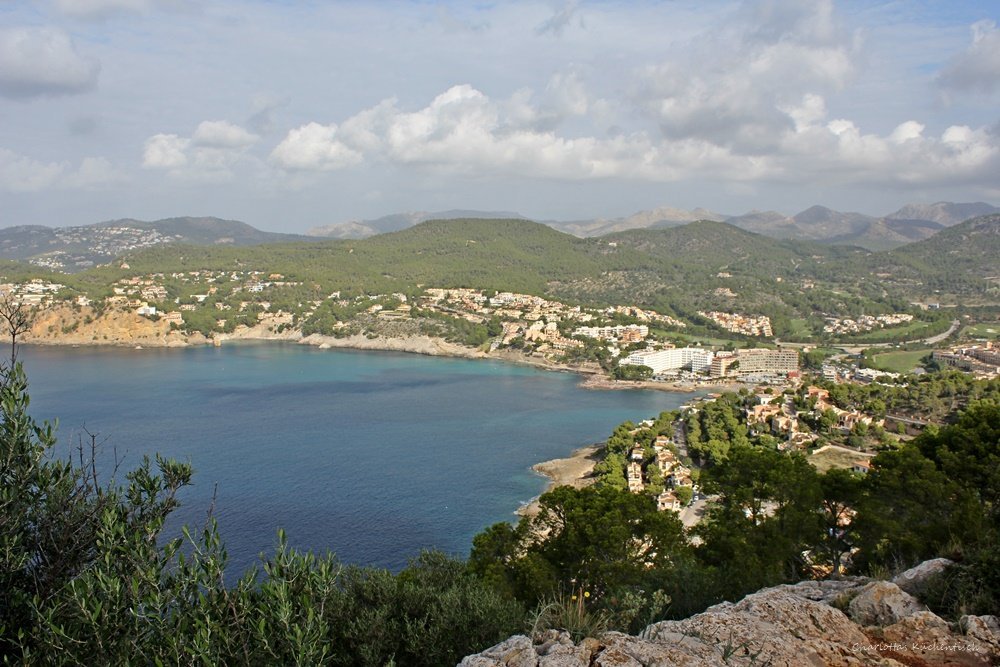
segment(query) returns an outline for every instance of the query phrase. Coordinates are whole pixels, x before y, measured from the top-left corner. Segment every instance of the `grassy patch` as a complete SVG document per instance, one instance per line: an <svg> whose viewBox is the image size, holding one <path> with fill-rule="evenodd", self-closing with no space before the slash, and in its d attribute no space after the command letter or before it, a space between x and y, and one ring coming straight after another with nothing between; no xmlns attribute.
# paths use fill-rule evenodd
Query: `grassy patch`
<svg viewBox="0 0 1000 667"><path fill-rule="evenodd" d="M911 341L916 340L943 332L947 327L946 325L942 327L941 323L916 320L905 325L901 326L879 329L875 329L866 333L844 338L845 342L852 343L874 342Z"/></svg>
<svg viewBox="0 0 1000 667"><path fill-rule="evenodd" d="M1000 322L995 323L982 323L965 327L961 333L961 337L966 338L972 338L994 340L1000 338Z"/></svg>
<svg viewBox="0 0 1000 667"><path fill-rule="evenodd" d="M869 457L859 452L847 451L837 448L828 448L813 454L808 457L808 461L816 468L818 472L823 473L833 468L838 468L849 469L858 461Z"/></svg>
<svg viewBox="0 0 1000 667"><path fill-rule="evenodd" d="M816 334L809 325L807 320L803 318L794 318L790 320L790 331L788 335L789 339L794 340L806 340L814 336Z"/></svg>
<svg viewBox="0 0 1000 667"><path fill-rule="evenodd" d="M728 345L732 345L738 349L754 345L744 340L738 340L718 338L707 335L689 334L679 333L675 331L665 332L670 338L689 345L699 344L703 346L724 347Z"/></svg>
<svg viewBox="0 0 1000 667"><path fill-rule="evenodd" d="M921 359L929 353L928 350L918 350L914 351L898 351L879 354L874 355L874 362L877 368L888 371L902 373L907 373L915 367L921 365Z"/></svg>

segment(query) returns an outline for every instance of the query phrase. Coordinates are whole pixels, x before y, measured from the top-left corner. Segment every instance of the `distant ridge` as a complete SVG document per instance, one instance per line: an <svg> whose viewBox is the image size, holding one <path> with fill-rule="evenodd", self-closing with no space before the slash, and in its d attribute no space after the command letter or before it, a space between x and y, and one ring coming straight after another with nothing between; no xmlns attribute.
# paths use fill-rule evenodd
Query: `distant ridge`
<svg viewBox="0 0 1000 667"><path fill-rule="evenodd" d="M455 209L445 211L433 212L409 212L393 214L370 220L351 221L315 227L307 230L306 235L314 237L348 239L360 239L384 233L399 231L429 220L472 219L527 219L518 213L503 211L483 211Z"/></svg>
<svg viewBox="0 0 1000 667"><path fill-rule="evenodd" d="M680 209L666 206L646 211L640 211L623 218L587 220L569 222L543 221L548 225L565 232L581 237L602 236L607 234L631 229L654 228L669 228L700 220L724 221L727 216L701 208L690 210Z"/></svg>
<svg viewBox="0 0 1000 667"><path fill-rule="evenodd" d="M129 218L102 222L89 225L51 228L37 225L14 226L0 229L0 259L23 260L44 267L69 272L81 270L110 262L128 252L161 244L226 245L242 246L297 241L309 238L300 235L265 232L242 222L211 217L177 217L153 221L143 221Z"/></svg>
<svg viewBox="0 0 1000 667"><path fill-rule="evenodd" d="M1000 213L1000 208L982 202L964 203L938 202L933 204L908 204L891 214L884 217L888 220L917 220L934 222L946 227L958 224L967 220L980 216Z"/></svg>
<svg viewBox="0 0 1000 667"><path fill-rule="evenodd" d="M252 245L325 239L361 239L404 230L430 220L528 220L516 212L453 209L443 211L398 213L371 220L353 221L311 228L306 236L262 231L243 222L212 217L187 216L148 221L127 218L79 226L53 228L36 225L24 225L0 229L0 259L18 260L69 273L109 262L122 255L148 246L179 243L193 245ZM592 238L633 230L671 229L699 221L725 222L734 227L775 239L806 241L825 244L855 246L874 251L889 250L923 240L973 217L1000 213L1000 208L983 202L965 203L938 202L931 204L909 204L884 217L877 218L858 213L840 212L817 204L790 217L775 211L752 211L735 217L700 208L688 210L665 206L637 212L627 217L569 221L546 220L539 223L578 238Z"/></svg>
<svg viewBox="0 0 1000 667"><path fill-rule="evenodd" d="M807 240L830 244L855 245L871 250L886 250L927 238L941 229L978 216L1000 212L1000 208L982 202L968 203L937 202L932 204L908 204L882 218L854 212L841 212L818 204L791 216L775 211L753 211L739 215L727 215L703 208L685 209L666 206L638 211L626 217L570 220L539 220L542 224L581 238L597 237L633 229L666 229L701 220L726 222L739 228L773 238ZM411 212L394 214L371 220L358 220L316 227L307 232L310 236L345 239L357 239L401 230L431 219L529 219L521 214L503 211L449 210L438 212Z"/></svg>
<svg viewBox="0 0 1000 667"><path fill-rule="evenodd" d="M186 216L162 219L149 222L129 218L102 222L88 227L104 228L124 226L152 230L181 237L179 242L197 245L223 243L235 245L253 245L264 243L299 241L305 239L303 235L271 232L260 230L244 222L213 217L198 217Z"/></svg>

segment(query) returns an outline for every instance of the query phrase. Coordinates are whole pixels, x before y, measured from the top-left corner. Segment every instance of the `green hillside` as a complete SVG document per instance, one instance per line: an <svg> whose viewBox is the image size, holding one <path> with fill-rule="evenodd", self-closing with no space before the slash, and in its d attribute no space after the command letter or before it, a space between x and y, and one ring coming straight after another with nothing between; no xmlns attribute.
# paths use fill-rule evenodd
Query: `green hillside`
<svg viewBox="0 0 1000 667"><path fill-rule="evenodd" d="M603 266L599 255L590 249L593 244L538 224L520 220L459 220L430 221L396 232L359 240L342 240L240 247L161 246L127 256L128 273L189 271L201 269L224 270L247 268L281 273L291 280L311 281L333 288L357 291L382 292L423 284L446 287L473 286L486 289L510 289L540 294L545 292L550 281L569 280L583 276L600 275ZM102 274L102 280L122 272L117 268L89 272L95 276Z"/></svg>
<svg viewBox="0 0 1000 667"><path fill-rule="evenodd" d="M970 278L996 277L1000 272L1000 213L972 219L941 231L928 239L907 245L887 253L892 260L910 267L919 272L958 274Z"/></svg>
<svg viewBox="0 0 1000 667"><path fill-rule="evenodd" d="M940 300L965 302L970 305L980 303L997 303L1000 296L1000 215L994 214L972 219L941 231L928 239L907 245L885 253L880 253L872 258L872 272L889 283L897 290L908 294L936 296Z"/></svg>
<svg viewBox="0 0 1000 667"><path fill-rule="evenodd" d="M460 219L427 221L404 230L359 240L331 240L237 246L228 244L198 245L161 244L127 254L122 262L64 277L62 282L93 295L106 295L116 280L133 275L185 273L198 270L274 272L302 285L286 296L291 303L310 301L337 290L350 294L412 293L420 286L508 290L550 297L567 303L600 306L632 304L682 318L693 326L689 331L701 336L719 332L699 312L715 310L771 317L774 334L785 339L809 338L822 332L825 318L908 311L913 298L936 298L939 286L973 295L982 303L996 300L984 276L997 275L999 216L989 216L945 230L932 239L886 253L805 241L776 240L720 222L700 221L673 228L632 230L595 238L578 238L523 219Z"/></svg>

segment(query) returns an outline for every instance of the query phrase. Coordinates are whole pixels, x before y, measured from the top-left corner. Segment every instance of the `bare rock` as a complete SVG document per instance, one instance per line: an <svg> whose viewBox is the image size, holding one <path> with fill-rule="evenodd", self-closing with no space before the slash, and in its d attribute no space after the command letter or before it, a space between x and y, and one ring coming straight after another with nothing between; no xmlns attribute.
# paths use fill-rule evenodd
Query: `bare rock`
<svg viewBox="0 0 1000 667"><path fill-rule="evenodd" d="M879 664L881 659L864 633L840 611L828 605L810 600L778 587L749 595L737 604L717 605L703 613L681 621L657 623L646 630L650 638L669 644L679 635L693 637L710 650L711 661L700 650L699 661L676 664L728 664L738 664L737 659L750 663L790 667L813 665L817 667Z"/></svg>
<svg viewBox="0 0 1000 667"><path fill-rule="evenodd" d="M909 666L960 667L983 667L1000 664L1000 620L994 616L964 616L958 624L959 632L947 622L924 608L916 599L893 583L853 578L779 586L754 593L735 603L725 602L681 621L665 621L649 626L639 637L613 632L574 643L567 632L550 630L532 640L520 635L461 661L464 667L716 667L739 665L770 665L774 667L896 667ZM847 615L831 605L852 596Z"/></svg>
<svg viewBox="0 0 1000 667"><path fill-rule="evenodd" d="M589 666L592 653L592 647L584 642L577 646L573 642L569 633L549 630L547 639L540 644L535 646L535 650L539 658L538 663L539 667L585 667Z"/></svg>
<svg viewBox="0 0 1000 667"><path fill-rule="evenodd" d="M881 629L876 633L881 642L899 655L904 655L915 663L938 666L971 667L987 667L993 664L992 659L1000 656L996 642L1000 636L994 635L992 644L988 636L981 639L968 633L964 636L953 633L949 624L929 611L919 611L890 626ZM977 625L976 631L982 627Z"/></svg>
<svg viewBox="0 0 1000 667"><path fill-rule="evenodd" d="M793 584L778 585L776 589L788 592L808 600L830 604L843 597L855 595L872 580L867 578L853 576L836 579L822 580L808 580Z"/></svg>
<svg viewBox="0 0 1000 667"><path fill-rule="evenodd" d="M898 575L891 581L902 590L912 595L919 596L924 590L929 580L935 576L941 573L954 564L951 560L944 558L936 558L922 563Z"/></svg>
<svg viewBox="0 0 1000 667"><path fill-rule="evenodd" d="M465 657L460 664L461 667L538 667L538 657L531 640L527 637L522 635L516 635L478 654Z"/></svg>
<svg viewBox="0 0 1000 667"><path fill-rule="evenodd" d="M951 637L951 631L948 623L930 611L918 611L889 626L882 628L880 637L888 641L905 643L918 639L929 641L946 640Z"/></svg>
<svg viewBox="0 0 1000 667"><path fill-rule="evenodd" d="M926 609L923 605L911 595L901 590L896 584L882 581L873 581L862 588L858 594L849 602L848 613L852 620L862 626L887 626L898 622L907 616Z"/></svg>
<svg viewBox="0 0 1000 667"><path fill-rule="evenodd" d="M713 646L704 642L699 638L677 633L663 632L655 638L638 638L611 632L604 637L607 645L594 662L595 666L605 667L661 665L677 666L698 665L722 665L722 658Z"/></svg>
<svg viewBox="0 0 1000 667"><path fill-rule="evenodd" d="M990 615L974 616L968 615L962 617L959 622L959 626L966 637L977 641L992 648L995 655L1000 656L1000 618Z"/></svg>

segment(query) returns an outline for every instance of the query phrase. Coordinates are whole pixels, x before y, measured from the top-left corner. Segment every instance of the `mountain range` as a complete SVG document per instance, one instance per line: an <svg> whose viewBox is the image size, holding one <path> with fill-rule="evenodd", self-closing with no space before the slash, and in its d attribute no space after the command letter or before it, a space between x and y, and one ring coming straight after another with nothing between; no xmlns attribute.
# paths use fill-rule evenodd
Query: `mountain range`
<svg viewBox="0 0 1000 667"><path fill-rule="evenodd" d="M445 220L460 219L527 219L519 214L506 211L482 211L454 209L440 212L411 212L392 214L370 220L356 220L316 227L307 231L307 235L317 237L347 239L358 239L385 233L399 231L431 219Z"/></svg>
<svg viewBox="0 0 1000 667"><path fill-rule="evenodd" d="M24 225L0 229L0 259L28 261L42 267L68 272L82 270L111 261L124 254L140 249L163 244L220 245L239 246L307 240L304 236L262 231L242 222L211 217L178 217L149 222L132 219L121 219L80 226L59 227L55 228L37 225Z"/></svg>
<svg viewBox="0 0 1000 667"><path fill-rule="evenodd" d="M545 220L540 222L561 231L580 237L594 237L632 229L669 228L700 220L727 222L742 229L774 238L810 240L825 243L860 246L872 250L885 250L928 238L942 229L975 217L1000 212L1000 208L982 202L970 203L937 202L932 204L909 204L883 217L876 217L858 213L838 211L821 206L814 206L792 216L773 211L753 211L740 215L727 215L700 208L689 210L670 207L660 207L619 218L601 218L569 221ZM370 220L353 221L309 229L307 235L328 238L363 238L381 233L400 230L430 219L527 219L518 213L462 210L453 211L401 213Z"/></svg>
<svg viewBox="0 0 1000 667"><path fill-rule="evenodd" d="M431 220L528 220L522 215L505 211L452 210L436 212L412 212L315 228L304 235L265 232L242 222L211 217L178 217L149 222L132 219L122 219L87 225L55 228L33 225L0 228L0 259L16 260L63 272L74 272L114 261L118 257L149 247L176 244L203 246L246 246L274 243L306 242L324 239L361 239L404 230ZM702 209L687 210L667 207L638 212L624 218L565 221L546 220L539 223L578 238L602 237L627 231L672 229L697 221L724 222L733 227L774 239L859 247L876 251L892 249L927 239L968 219L1000 212L1000 208L984 203L939 203L925 205L911 204L880 218L815 206L790 217L774 211L756 211L733 217Z"/></svg>
<svg viewBox="0 0 1000 667"><path fill-rule="evenodd" d="M1000 301L996 278L1000 274L1000 214L976 218L942 230L932 238L889 251L876 252L853 246L823 244L808 240L774 239L721 222L703 220L664 229L635 229L584 239L523 219L482 220L478 219L430 220L405 229L358 240L330 239L239 247L219 244L198 246L156 245L126 254L127 270L113 265L99 274L87 271L81 282L144 274L226 269L236 264L329 290L355 294L405 293L417 285L505 290L552 296L565 302L613 305L632 303L696 322L699 311L718 310L768 314L776 326L791 331L790 319L815 319L816 313L853 314L897 311L913 300L951 304L994 305ZM306 297L296 293L296 303Z"/></svg>

